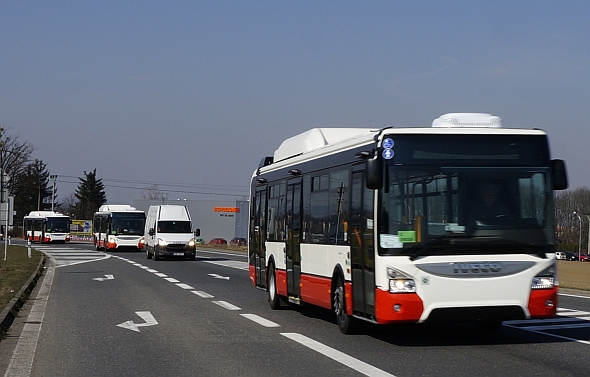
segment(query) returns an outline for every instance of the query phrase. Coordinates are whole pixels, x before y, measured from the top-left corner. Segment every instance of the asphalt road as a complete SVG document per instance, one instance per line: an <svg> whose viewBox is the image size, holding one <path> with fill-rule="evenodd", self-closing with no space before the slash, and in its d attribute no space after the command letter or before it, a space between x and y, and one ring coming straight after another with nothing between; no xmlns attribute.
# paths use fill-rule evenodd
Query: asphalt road
<svg viewBox="0 0 590 377"><path fill-rule="evenodd" d="M590 375L590 299L582 294L564 292L560 297L560 316L556 321L507 322L495 333L483 333L466 324L432 326L410 325L388 327L367 325L359 335L341 335L329 311L312 307L292 307L273 312L268 306L266 292L255 289L248 279L245 255L199 251L197 261L149 260L141 253L97 253L87 244L49 245L44 251L53 255L54 267L50 267L36 291L36 299L30 301L11 329L8 338L0 343L0 365L11 375L30 372L31 376L290 376L448 376L586 376Z"/></svg>

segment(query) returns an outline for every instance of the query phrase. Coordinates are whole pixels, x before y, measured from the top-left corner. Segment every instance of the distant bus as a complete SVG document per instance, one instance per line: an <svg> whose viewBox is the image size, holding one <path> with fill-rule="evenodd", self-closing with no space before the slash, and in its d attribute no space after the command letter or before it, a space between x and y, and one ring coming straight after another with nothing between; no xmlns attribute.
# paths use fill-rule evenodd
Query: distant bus
<svg viewBox="0 0 590 377"><path fill-rule="evenodd" d="M70 226L71 222L69 216L51 211L33 211L23 217L23 239L33 241L31 242L52 243L64 243L70 241Z"/></svg>
<svg viewBox="0 0 590 377"><path fill-rule="evenodd" d="M287 304L311 304L333 310L341 333L352 332L358 320L381 324L412 322L469 321L483 328L496 328L505 320L552 317L556 315L558 281L556 273L554 199L553 191L567 188L566 164L561 160L551 160L547 136L541 129L502 129L499 117L486 114L448 114L434 120L432 128L337 129L313 129L284 141L271 157L263 158L251 181L249 241L249 275L253 285L267 290L271 309ZM480 201L480 194L491 186L498 194L504 214L472 220L472 213Z"/></svg>
<svg viewBox="0 0 590 377"><path fill-rule="evenodd" d="M139 240L143 235L145 224L145 212L137 209L129 205L102 205L93 217L92 232L93 241L96 250L128 250L139 251Z"/></svg>

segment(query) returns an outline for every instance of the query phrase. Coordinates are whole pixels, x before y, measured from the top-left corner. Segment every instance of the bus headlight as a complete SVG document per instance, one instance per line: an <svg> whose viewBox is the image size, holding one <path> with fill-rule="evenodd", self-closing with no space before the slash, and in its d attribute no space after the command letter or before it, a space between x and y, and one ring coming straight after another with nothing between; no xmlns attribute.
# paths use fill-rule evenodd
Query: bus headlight
<svg viewBox="0 0 590 377"><path fill-rule="evenodd" d="M556 264L552 264L552 265L542 271L533 278L532 282L531 289L535 290L544 289L553 289L557 281L557 277Z"/></svg>
<svg viewBox="0 0 590 377"><path fill-rule="evenodd" d="M407 274L400 271L396 269L391 267L387 267L387 272L389 279L389 293L416 293L416 285L412 277Z"/></svg>

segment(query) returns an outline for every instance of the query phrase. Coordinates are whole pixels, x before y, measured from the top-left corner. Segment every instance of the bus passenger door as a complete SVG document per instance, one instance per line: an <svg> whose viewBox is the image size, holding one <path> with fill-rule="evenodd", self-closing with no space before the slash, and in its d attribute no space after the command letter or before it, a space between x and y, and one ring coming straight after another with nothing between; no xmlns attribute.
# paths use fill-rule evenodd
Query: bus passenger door
<svg viewBox="0 0 590 377"><path fill-rule="evenodd" d="M249 245L250 245L249 253L250 265L254 266L254 282L256 286L266 287L265 254L266 230L266 186L255 191L254 202L252 205L252 214L253 218L251 224Z"/></svg>
<svg viewBox="0 0 590 377"><path fill-rule="evenodd" d="M375 313L375 267L373 237L373 196L374 198L373 190L369 190L365 186L363 177L364 171L353 172L352 188L351 193L350 236L353 292L353 310L355 314L368 318L372 318Z"/></svg>
<svg viewBox="0 0 590 377"><path fill-rule="evenodd" d="M287 236L286 243L286 255L287 283L288 295L292 297L300 297L300 286L301 264L300 253L301 231L301 180L299 180L295 183L289 182L287 186L286 209L286 232Z"/></svg>

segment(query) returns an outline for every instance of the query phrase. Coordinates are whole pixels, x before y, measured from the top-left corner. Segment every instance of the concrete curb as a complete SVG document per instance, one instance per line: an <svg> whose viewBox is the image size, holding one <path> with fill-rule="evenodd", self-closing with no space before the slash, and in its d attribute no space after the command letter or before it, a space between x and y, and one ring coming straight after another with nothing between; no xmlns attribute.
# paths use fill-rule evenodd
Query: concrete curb
<svg viewBox="0 0 590 377"><path fill-rule="evenodd" d="M0 342L4 337L6 333L7 333L15 318L17 317L20 310L29 297L43 273L46 262L46 256L43 254L36 270L21 289L0 313Z"/></svg>

